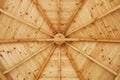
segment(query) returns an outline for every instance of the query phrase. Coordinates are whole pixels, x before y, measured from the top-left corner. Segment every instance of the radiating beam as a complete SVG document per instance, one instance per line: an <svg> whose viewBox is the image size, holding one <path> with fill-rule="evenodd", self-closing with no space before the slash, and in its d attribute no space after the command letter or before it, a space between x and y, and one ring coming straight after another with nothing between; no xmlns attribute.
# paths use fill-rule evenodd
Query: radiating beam
<svg viewBox="0 0 120 80"><path fill-rule="evenodd" d="M117 10L120 9L120 5L119 5L115 7L111 10L110 10L104 14L94 19L93 19L90 21L82 25L82 26L75 29L69 33L66 34L66 36L68 36L72 34L73 33L77 32L77 31L82 29L88 27L88 25L89 25L100 19L104 17Z"/></svg>
<svg viewBox="0 0 120 80"><path fill-rule="evenodd" d="M39 79L41 76L45 68L49 61L55 50L57 46L54 45L51 50L44 62L40 68L40 69L37 74L34 80L39 80Z"/></svg>
<svg viewBox="0 0 120 80"><path fill-rule="evenodd" d="M48 18L46 14L45 13L45 12L42 8L40 4L39 4L37 0L33 0L33 1L40 13L43 17L46 22L54 34L56 33L56 31L51 22Z"/></svg>
<svg viewBox="0 0 120 80"><path fill-rule="evenodd" d="M58 75L58 79L61 80L61 46L59 46L59 61L58 70L59 68Z"/></svg>
<svg viewBox="0 0 120 80"><path fill-rule="evenodd" d="M52 39L48 39L44 38L46 39L0 39L0 44L7 43L17 43L30 42L50 42L55 40L51 38Z"/></svg>
<svg viewBox="0 0 120 80"><path fill-rule="evenodd" d="M60 15L61 9L61 0L57 0L58 2L58 8L57 6L58 10L57 8L58 20L58 31L60 34L61 30L61 13Z"/></svg>
<svg viewBox="0 0 120 80"><path fill-rule="evenodd" d="M76 72L78 77L79 77L79 80L85 80L85 79L82 74L82 73L79 69L79 68L76 63L72 57L72 56L68 50L68 48L64 45L63 47L66 54L72 65Z"/></svg>
<svg viewBox="0 0 120 80"><path fill-rule="evenodd" d="M86 57L90 60L92 61L106 70L115 75L117 75L117 72L116 72L110 68L104 65L90 56L88 55L84 52L79 49L77 49L77 48L73 46L68 43L65 44L67 45L73 49L81 54Z"/></svg>
<svg viewBox="0 0 120 80"><path fill-rule="evenodd" d="M64 33L66 33L66 32L69 28L73 21L77 15L77 14L81 8L81 7L84 3L85 0L80 0L80 1L76 9L72 15L69 19L66 25L65 24L65 28Z"/></svg>
<svg viewBox="0 0 120 80"><path fill-rule="evenodd" d="M17 43L30 42L50 42L59 41L57 42L61 41L72 42L96 42L109 43L120 43L120 40L116 40L112 39L114 40L110 39L112 40L106 39L85 39L71 38L59 39L49 38L41 39L37 38L39 39L0 39L0 44L7 43Z"/></svg>
<svg viewBox="0 0 120 80"><path fill-rule="evenodd" d="M85 39L73 38L66 38L66 41L70 41L79 42L96 42L109 43L120 43L120 40L116 39Z"/></svg>
<svg viewBox="0 0 120 80"><path fill-rule="evenodd" d="M36 30L38 30L43 33L45 34L53 37L53 34L52 34L48 32L43 29L38 29L41 27L37 27L37 26L30 23L23 19L12 14L6 11L1 8L0 7L0 12L4 13L5 15L9 16L18 21L27 25L32 28Z"/></svg>
<svg viewBox="0 0 120 80"><path fill-rule="evenodd" d="M35 53L29 55L29 56L22 60L18 63L4 71L3 74L6 74L15 69L29 60L38 54L52 45L54 44L52 43L50 43L50 44L42 48L38 51Z"/></svg>
<svg viewBox="0 0 120 80"><path fill-rule="evenodd" d="M1 69L0 71L0 80L7 80L6 76L1 72Z"/></svg>

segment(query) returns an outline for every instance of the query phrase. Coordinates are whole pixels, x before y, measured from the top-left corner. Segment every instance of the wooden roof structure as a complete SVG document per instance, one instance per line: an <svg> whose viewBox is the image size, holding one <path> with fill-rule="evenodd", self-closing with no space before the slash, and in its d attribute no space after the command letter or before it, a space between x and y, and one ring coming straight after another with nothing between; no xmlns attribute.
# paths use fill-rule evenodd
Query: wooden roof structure
<svg viewBox="0 0 120 80"><path fill-rule="evenodd" d="M120 80L120 0L0 0L0 80Z"/></svg>

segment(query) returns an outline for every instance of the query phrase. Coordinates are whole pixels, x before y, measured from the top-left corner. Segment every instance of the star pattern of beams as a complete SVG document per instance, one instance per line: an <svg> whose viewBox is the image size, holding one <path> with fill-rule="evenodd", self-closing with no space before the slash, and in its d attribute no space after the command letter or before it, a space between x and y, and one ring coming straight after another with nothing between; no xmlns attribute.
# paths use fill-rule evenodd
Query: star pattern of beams
<svg viewBox="0 0 120 80"><path fill-rule="evenodd" d="M3 74L6 74L18 67L38 54L42 51L46 49L51 46L53 46L44 62L40 68L36 77L34 80L38 80L41 76L52 55L53 55L56 48L57 46L60 49L59 54L59 80L61 80L61 48L63 48L67 56L76 72L80 80L86 80L82 73L82 72L78 67L78 66L72 57L70 52L69 51L67 47L71 47L74 50L86 57L92 61L96 64L105 69L116 76L118 75L117 72L116 72L103 64L98 61L90 56L85 54L86 53L82 51L70 44L70 42L96 42L113 43L120 43L120 40L114 40L92 39L86 39L74 38L70 38L69 36L74 33L81 29L86 27L96 21L117 10L120 8L120 5L116 6L115 8L100 16L99 16L83 25L83 26L76 28L71 32L70 33L66 33L68 29L69 29L71 24L76 17L78 12L82 9L82 7L84 4L86 0L80 0L80 1L77 7L72 15L69 19L65 27L64 33L61 29L61 0L57 0L57 22L58 32L52 24L51 22L45 13L41 6L37 1L38 0L33 0L34 5L36 5L36 7L41 15L42 15L44 19L50 28L52 32L52 33L47 32L47 31L40 28L36 28L36 25L32 24L29 23L22 19L17 17L10 13L6 11L1 8L0 11L1 12L15 19L16 20L21 22L27 25L32 28L37 30L49 36L50 36L50 38L42 39L26 39L10 40L0 40L0 43L14 43L31 42L51 42L50 44L41 49L37 52L28 56L26 59L22 60L17 64L4 71ZM3 76L3 80L5 80L4 78Z"/></svg>

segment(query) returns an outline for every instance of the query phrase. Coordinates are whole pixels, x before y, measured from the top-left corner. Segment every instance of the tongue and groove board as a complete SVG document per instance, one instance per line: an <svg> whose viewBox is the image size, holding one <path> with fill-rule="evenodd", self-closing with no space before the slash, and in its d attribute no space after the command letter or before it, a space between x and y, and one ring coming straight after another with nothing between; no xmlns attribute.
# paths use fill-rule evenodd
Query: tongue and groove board
<svg viewBox="0 0 120 80"><path fill-rule="evenodd" d="M120 0L0 0L0 80L120 80Z"/></svg>

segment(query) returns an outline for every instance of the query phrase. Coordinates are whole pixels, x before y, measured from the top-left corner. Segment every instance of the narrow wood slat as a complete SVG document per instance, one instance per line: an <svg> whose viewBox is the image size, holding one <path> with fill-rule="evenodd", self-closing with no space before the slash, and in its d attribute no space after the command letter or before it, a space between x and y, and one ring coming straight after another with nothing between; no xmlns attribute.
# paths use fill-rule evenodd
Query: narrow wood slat
<svg viewBox="0 0 120 80"><path fill-rule="evenodd" d="M77 32L77 31L82 29L86 27L96 21L104 17L117 10L120 9L120 5L119 5L115 7L111 10L110 10L104 14L94 19L93 19L80 27L79 27L75 29L69 33L66 34L66 36L68 36L72 34L73 33Z"/></svg>
<svg viewBox="0 0 120 80"><path fill-rule="evenodd" d="M50 46L54 44L52 43L50 43L50 44L44 47L35 53L31 54L27 57L15 65L9 68L2 73L5 74L6 74L15 69L21 65L29 60L41 52L46 49Z"/></svg>
<svg viewBox="0 0 120 80"><path fill-rule="evenodd" d="M56 31L51 22L48 18L46 14L45 13L45 12L42 8L40 4L39 4L37 0L33 0L33 1L40 13L43 17L46 22L54 34L56 33Z"/></svg>
<svg viewBox="0 0 120 80"><path fill-rule="evenodd" d="M43 29L42 30L39 26L38 28L37 26L30 23L23 19L12 14L6 11L1 8L0 7L0 12L4 13L6 15L11 17L16 20L25 24L34 29L38 30L43 33L45 34L53 37L54 35L48 32Z"/></svg>
<svg viewBox="0 0 120 80"><path fill-rule="evenodd" d="M7 43L17 43L30 42L50 42L55 40L51 38L52 39L48 39L44 38L46 39L9 39L11 40L7 39L0 39L0 44Z"/></svg>
<svg viewBox="0 0 120 80"><path fill-rule="evenodd" d="M57 10L58 18L58 31L60 34L61 30L61 13L60 15L61 9L61 0L58 0L58 12Z"/></svg>
<svg viewBox="0 0 120 80"><path fill-rule="evenodd" d="M120 43L120 40L114 39L84 39L72 38L67 38L64 40L69 41L73 41L78 42L76 41L81 42L97 42L110 43Z"/></svg>
<svg viewBox="0 0 120 80"><path fill-rule="evenodd" d="M119 9L120 9L120 4L118 5L104 14L98 17L98 19L100 19L107 15L108 15L113 12Z"/></svg>
<svg viewBox="0 0 120 80"><path fill-rule="evenodd" d="M7 80L6 76L0 71L0 80Z"/></svg>
<svg viewBox="0 0 120 80"><path fill-rule="evenodd" d="M71 45L68 43L66 43L67 45L73 49L78 52L92 61L98 65L105 69L111 73L115 75L119 74L118 73L106 66L101 63L90 56L88 55L84 52Z"/></svg>
<svg viewBox="0 0 120 80"><path fill-rule="evenodd" d="M79 78L79 80L85 80L85 79L82 74L82 73L79 69L79 68L76 63L72 57L72 56L65 45L63 47L66 54L71 63L77 74Z"/></svg>
<svg viewBox="0 0 120 80"><path fill-rule="evenodd" d="M41 75L43 72L50 59L54 52L57 46L54 45L51 50L44 62L40 68L40 69L37 74L34 80L38 80L41 76Z"/></svg>
<svg viewBox="0 0 120 80"><path fill-rule="evenodd" d="M58 75L58 79L61 80L61 46L59 46L59 61L58 70L59 68Z"/></svg>
<svg viewBox="0 0 120 80"><path fill-rule="evenodd" d="M85 0L80 0L80 1L76 9L72 15L69 19L65 27L64 33L66 33L66 32L69 28L72 22L77 15L77 14L79 11L81 7L84 3Z"/></svg>
<svg viewBox="0 0 120 80"><path fill-rule="evenodd" d="M40 38L36 39L0 39L0 44L7 43L17 43L30 42L50 42L54 41L52 42L57 41L63 41L70 42L68 41L81 42L97 42L110 43L120 43L120 40L116 40L108 39L110 40L106 39L84 39L72 38L58 39L50 38L46 39L48 38L42 39L38 39Z"/></svg>

